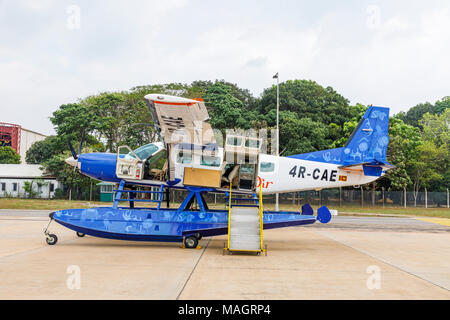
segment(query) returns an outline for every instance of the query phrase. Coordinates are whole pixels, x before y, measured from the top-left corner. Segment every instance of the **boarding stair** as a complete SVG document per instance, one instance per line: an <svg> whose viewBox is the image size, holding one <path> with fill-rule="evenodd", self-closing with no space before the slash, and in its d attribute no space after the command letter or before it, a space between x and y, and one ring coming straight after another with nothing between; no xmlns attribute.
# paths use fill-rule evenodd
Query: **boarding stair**
<svg viewBox="0 0 450 320"><path fill-rule="evenodd" d="M228 244L226 250L230 251L263 252L263 213L261 189L259 200L254 193L252 198L233 198L231 194L231 188L226 198L229 212L228 215ZM255 202L252 204L244 204L241 202L249 202L247 201ZM233 200L235 203L231 204Z"/></svg>

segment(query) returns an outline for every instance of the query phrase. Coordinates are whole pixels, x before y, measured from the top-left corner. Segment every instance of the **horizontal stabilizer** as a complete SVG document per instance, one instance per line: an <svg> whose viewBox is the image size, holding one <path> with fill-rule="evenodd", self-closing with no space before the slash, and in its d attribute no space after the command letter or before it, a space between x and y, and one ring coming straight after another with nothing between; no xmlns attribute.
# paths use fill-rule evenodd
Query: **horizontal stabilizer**
<svg viewBox="0 0 450 320"><path fill-rule="evenodd" d="M358 171L363 172L365 176L381 176L383 172L385 172L391 169L395 168L395 166L387 162L375 160L374 161L368 162L349 165L338 167L343 170L354 171Z"/></svg>

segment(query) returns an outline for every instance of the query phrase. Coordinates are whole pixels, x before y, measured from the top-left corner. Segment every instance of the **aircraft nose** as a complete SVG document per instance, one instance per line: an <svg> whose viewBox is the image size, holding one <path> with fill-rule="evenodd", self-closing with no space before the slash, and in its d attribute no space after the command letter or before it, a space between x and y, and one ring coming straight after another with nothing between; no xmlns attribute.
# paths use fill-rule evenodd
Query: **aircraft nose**
<svg viewBox="0 0 450 320"><path fill-rule="evenodd" d="M78 160L77 160L72 157L68 157L70 158L65 159L65 162L70 165L74 167L78 167Z"/></svg>

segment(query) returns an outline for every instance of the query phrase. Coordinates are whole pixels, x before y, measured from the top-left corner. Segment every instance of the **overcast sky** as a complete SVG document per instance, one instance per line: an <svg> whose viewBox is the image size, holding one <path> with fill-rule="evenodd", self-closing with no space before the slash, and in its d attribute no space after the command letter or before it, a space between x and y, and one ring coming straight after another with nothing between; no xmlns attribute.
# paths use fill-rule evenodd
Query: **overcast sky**
<svg viewBox="0 0 450 320"><path fill-rule="evenodd" d="M256 97L274 83L272 77L276 72L280 72L280 81L291 79L311 79L324 86L331 86L350 101L391 107L393 114L422 102L433 102L450 94L450 0L410 1L366 1L362 0L338 1L333 0L313 1L243 1L161 0L124 1L0 0L0 121L20 124L26 128L48 134L54 133L49 117L61 104L75 102L80 98L106 90L126 90L138 85L199 80L225 79L251 91Z"/></svg>

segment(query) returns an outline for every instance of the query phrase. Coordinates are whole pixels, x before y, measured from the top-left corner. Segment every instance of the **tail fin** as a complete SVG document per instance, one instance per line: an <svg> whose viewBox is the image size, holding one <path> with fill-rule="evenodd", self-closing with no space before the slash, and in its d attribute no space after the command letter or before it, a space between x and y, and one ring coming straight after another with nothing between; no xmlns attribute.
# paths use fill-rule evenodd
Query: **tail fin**
<svg viewBox="0 0 450 320"><path fill-rule="evenodd" d="M388 133L389 121L389 108L371 106L366 112L363 117L343 148L342 153L342 165L346 166L377 161L375 162L386 163L386 156L389 139Z"/></svg>
<svg viewBox="0 0 450 320"><path fill-rule="evenodd" d="M290 156L292 158L320 162L337 164L345 167L350 166L363 165L364 174L377 176L381 175L382 170L394 167L386 162L386 156L389 139L388 133L389 121L389 108L370 106L366 112L344 147Z"/></svg>

